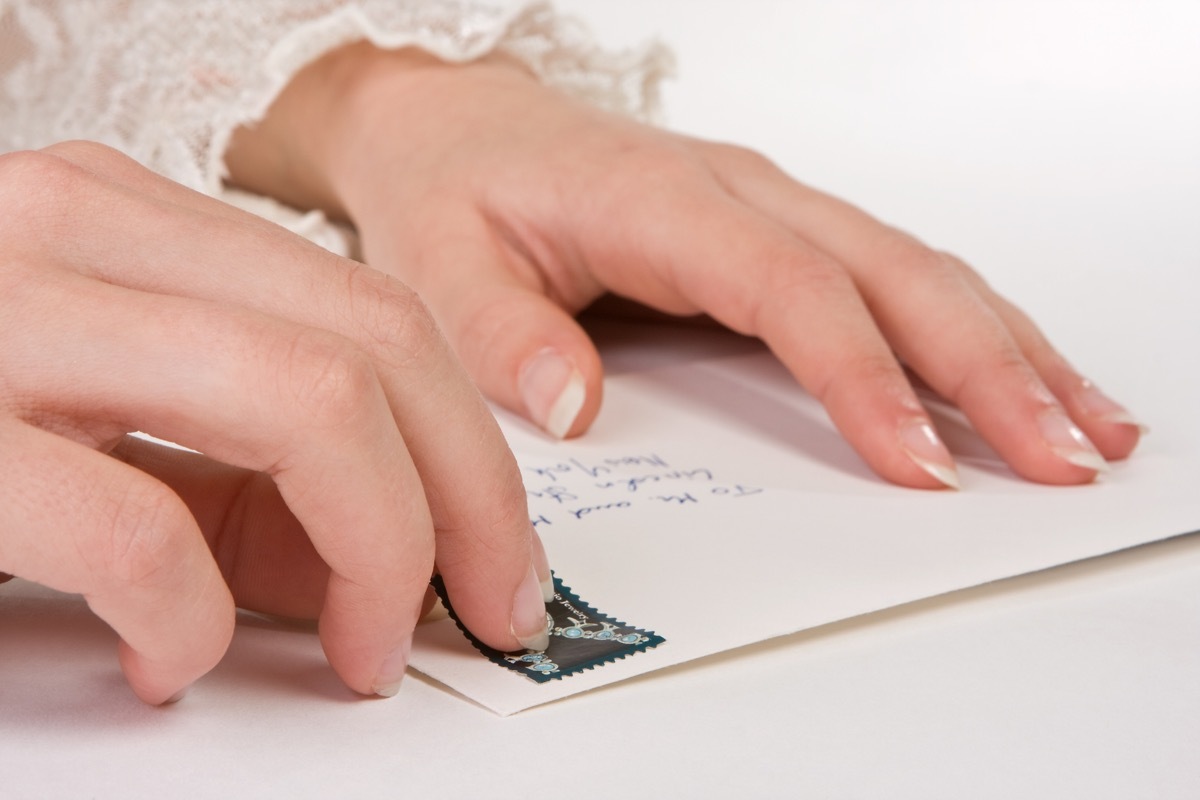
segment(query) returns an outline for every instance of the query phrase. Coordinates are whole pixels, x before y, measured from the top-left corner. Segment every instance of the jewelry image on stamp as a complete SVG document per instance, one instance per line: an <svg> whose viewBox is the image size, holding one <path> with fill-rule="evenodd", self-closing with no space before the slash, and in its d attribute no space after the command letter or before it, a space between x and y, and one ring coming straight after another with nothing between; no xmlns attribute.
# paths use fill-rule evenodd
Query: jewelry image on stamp
<svg viewBox="0 0 1200 800"><path fill-rule="evenodd" d="M539 683L547 682L600 666L657 646L666 641L662 636L628 625L597 610L583 601L555 575L554 579L555 597L546 604L547 630L550 640L546 650L507 653L488 647L471 634L460 621L450 602L441 577L435 575L431 583L450 616L474 647L491 661Z"/></svg>

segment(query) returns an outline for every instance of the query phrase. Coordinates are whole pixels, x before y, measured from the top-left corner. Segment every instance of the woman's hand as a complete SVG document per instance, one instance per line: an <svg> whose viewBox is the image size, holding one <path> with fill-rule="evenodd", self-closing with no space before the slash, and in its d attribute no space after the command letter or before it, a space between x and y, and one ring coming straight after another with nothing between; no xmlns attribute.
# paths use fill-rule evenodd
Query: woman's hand
<svg viewBox="0 0 1200 800"><path fill-rule="evenodd" d="M393 278L331 255L275 226L177 186L98 144L74 143L0 158L0 438L0 570L78 594L121 635L120 662L136 694L151 704L169 700L219 661L231 637L235 605L282 615L320 617L321 640L332 665L350 687L362 693L394 694L405 670L412 633L436 562L466 624L496 648L545 645L541 581L550 578L544 555L531 530L518 469L486 407L415 294ZM125 434L139 429L201 451L202 455L157 446Z"/></svg>
<svg viewBox="0 0 1200 800"><path fill-rule="evenodd" d="M1035 481L1064 484L1085 482L1136 447L1140 431L1128 413L1073 370L1022 312L992 291L968 266L828 195L806 188L753 152L664 132L603 112L542 86L516 66L496 58L456 67L414 51L385 52L359 44L331 54L298 76L259 127L241 132L228 156L236 182L303 207L320 207L357 225L369 264L402 278L421 294L476 382L493 398L559 436L581 434L598 412L602 370L594 347L571 316L608 291L675 315L706 313L735 331L761 337L807 389L822 401L840 431L880 475L914 488L956 485L955 466L903 372L902 363L965 412L980 433L1020 474Z"/></svg>

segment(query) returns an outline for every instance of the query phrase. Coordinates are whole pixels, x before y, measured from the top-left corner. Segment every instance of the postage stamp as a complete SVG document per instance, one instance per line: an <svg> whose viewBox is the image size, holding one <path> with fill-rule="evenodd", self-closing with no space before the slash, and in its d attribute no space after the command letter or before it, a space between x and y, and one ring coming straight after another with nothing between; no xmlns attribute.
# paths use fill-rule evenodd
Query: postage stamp
<svg viewBox="0 0 1200 800"><path fill-rule="evenodd" d="M667 641L661 636L626 624L597 610L582 600L554 575L555 598L546 605L547 630L550 642L546 651L522 651L507 653L488 647L473 636L462 624L450 603L441 576L435 576L431 583L451 617L474 647L495 664L521 674L537 683L544 683L597 667L655 647Z"/></svg>

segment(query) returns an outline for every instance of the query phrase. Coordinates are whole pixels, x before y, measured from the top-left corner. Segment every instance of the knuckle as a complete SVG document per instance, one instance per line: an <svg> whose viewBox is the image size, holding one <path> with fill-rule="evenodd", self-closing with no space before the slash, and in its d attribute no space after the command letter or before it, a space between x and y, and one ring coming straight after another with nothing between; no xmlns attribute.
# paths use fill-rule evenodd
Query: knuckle
<svg viewBox="0 0 1200 800"><path fill-rule="evenodd" d="M135 482L109 497L100 519L105 530L107 547L103 551L103 573L124 584L142 586L151 585L169 578L177 553L182 549L183 539L177 534L190 523L190 515L180 499L164 486L148 480Z"/></svg>
<svg viewBox="0 0 1200 800"><path fill-rule="evenodd" d="M847 397L851 398L874 395L881 396L896 396L910 389L896 359L882 352L850 356L829 372L823 384L814 388L814 394L824 402Z"/></svg>
<svg viewBox="0 0 1200 800"><path fill-rule="evenodd" d="M296 415L295 424L302 426L334 427L359 418L379 388L374 367L368 355L350 341L324 331L305 329L292 338L281 364L283 387L287 402L284 407Z"/></svg>
<svg viewBox="0 0 1200 800"><path fill-rule="evenodd" d="M500 481L488 506L491 516L487 528L498 536L506 534L510 537L517 537L522 544L526 540L530 526L528 504L528 495L514 464L510 473L505 480Z"/></svg>
<svg viewBox="0 0 1200 800"><path fill-rule="evenodd" d="M737 169L749 171L754 173L773 172L780 172L779 168L774 161L756 150L737 144L718 142L709 145L716 157Z"/></svg>
<svg viewBox="0 0 1200 800"><path fill-rule="evenodd" d="M946 262L949 266L963 274L966 279L974 284L982 286L986 285L986 283L981 275L965 261L956 255L950 252L942 250L937 250L936 254Z"/></svg>
<svg viewBox="0 0 1200 800"><path fill-rule="evenodd" d="M38 150L16 151L0 155L0 185L29 197L71 197L77 189L89 184L98 172L105 172L104 166L133 162L121 153L98 143L82 141L66 141Z"/></svg>
<svg viewBox="0 0 1200 800"><path fill-rule="evenodd" d="M805 253L789 246L775 246L760 251L756 257L766 277L761 284L745 287L742 302L755 330L766 333L775 325L795 317L793 309L801 305L811 305L814 299L821 304L840 303L840 299L856 295L856 291L848 273L838 263L827 257L816 253Z"/></svg>
<svg viewBox="0 0 1200 800"><path fill-rule="evenodd" d="M21 150L0 154L0 186L8 186L14 184L22 186L31 184L36 185L37 176L45 174L57 160L52 156L40 151Z"/></svg>
<svg viewBox="0 0 1200 800"><path fill-rule="evenodd" d="M1021 379L1028 379L1034 377L1034 372L1029 362L1021 352L1014 346L1002 346L993 351L988 357L980 360L976 369L990 371L996 374L1007 374L1015 376Z"/></svg>
<svg viewBox="0 0 1200 800"><path fill-rule="evenodd" d="M43 151L19 151L0 156L0 190L8 219L17 226L17 230L42 229L47 222L64 214L75 201L86 181L86 173L68 160Z"/></svg>
<svg viewBox="0 0 1200 800"><path fill-rule="evenodd" d="M352 328L358 331L365 346L389 367L408 368L425 362L429 353L441 347L442 335L432 314L418 294L399 280L359 264L350 272L348 312Z"/></svg>
<svg viewBox="0 0 1200 800"><path fill-rule="evenodd" d="M887 305L901 301L936 304L948 307L971 298L986 299L986 295L972 278L971 273L945 254L930 248L906 233L893 230L886 234L879 244L877 264L888 266L886 273L862 275L862 290L872 301Z"/></svg>
<svg viewBox="0 0 1200 800"><path fill-rule="evenodd" d="M475 520L458 519L450 524L459 529L465 529L469 524L476 528L482 541L501 543L518 539L523 542L528 535L529 517L526 491L514 462L509 469L496 469L496 478L483 487L478 508L485 509L485 516L481 525Z"/></svg>
<svg viewBox="0 0 1200 800"><path fill-rule="evenodd" d="M884 352L860 355L849 360L846 372L860 381L881 384L891 383L904 379L898 362L890 353Z"/></svg>
<svg viewBox="0 0 1200 800"><path fill-rule="evenodd" d="M1039 330L1035 325L1018 310L1014 310L1015 314L1021 315L1024 323L1021 330L1013 332L1028 363L1043 374L1050 375L1055 373L1074 374L1074 370L1068 361Z"/></svg>
<svg viewBox="0 0 1200 800"><path fill-rule="evenodd" d="M644 179L649 187L657 187L662 190L671 190L694 183L698 175L704 174L698 161L675 148L666 148L654 147L638 151L627 157L631 173Z"/></svg>
<svg viewBox="0 0 1200 800"><path fill-rule="evenodd" d="M950 391L950 399L960 405L967 400L973 392L992 391L999 385L1024 385L1029 393L1040 392L1040 380L1027 359L1014 345L996 345L988 352L982 353L971 362Z"/></svg>
<svg viewBox="0 0 1200 800"><path fill-rule="evenodd" d="M698 177L710 178L711 174L702 159L687 146L667 140L644 140L640 138L618 144L614 159L602 163L619 165L619 172L609 178L616 178L615 184L641 195L679 191L681 187L694 186Z"/></svg>
<svg viewBox="0 0 1200 800"><path fill-rule="evenodd" d="M780 252L776 252L772 260L772 254L766 254L768 269L786 278L781 284L794 286L811 294L841 293L853 290L853 282L845 268L831 258L818 253L799 253L789 247Z"/></svg>
<svg viewBox="0 0 1200 800"><path fill-rule="evenodd" d="M962 282L963 274L956 264L944 254L928 247L911 235L891 228L882 245L885 255L890 262L903 272L921 280L937 280Z"/></svg>
<svg viewBox="0 0 1200 800"><path fill-rule="evenodd" d="M1023 313L1009 301L997 292L985 278L980 273L959 257L946 251L938 251L938 255L960 276L961 280L977 294L994 307L1004 312L1011 311L1017 314Z"/></svg>
<svg viewBox="0 0 1200 800"><path fill-rule="evenodd" d="M97 210L109 211L113 203L111 187L106 179L121 170L142 169L132 160L115 150L93 142L70 141L56 144L41 150L18 151L0 155L0 205L6 212L0 219L0 239L8 249L16 249L23 243L28 247L44 247L61 240L78 237L79 221L94 215Z"/></svg>
<svg viewBox="0 0 1200 800"><path fill-rule="evenodd" d="M53 144L44 148L40 152L63 160L83 168L98 172L103 172L112 167L121 167L134 161L114 148L93 141L79 140L71 140Z"/></svg>

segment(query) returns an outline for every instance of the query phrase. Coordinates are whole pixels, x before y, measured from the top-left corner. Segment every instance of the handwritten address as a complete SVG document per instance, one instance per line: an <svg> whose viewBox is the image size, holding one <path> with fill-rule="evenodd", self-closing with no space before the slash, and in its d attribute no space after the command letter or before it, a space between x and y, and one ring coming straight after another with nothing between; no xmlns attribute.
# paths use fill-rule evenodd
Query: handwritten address
<svg viewBox="0 0 1200 800"><path fill-rule="evenodd" d="M721 479L711 467L675 464L655 453L584 460L573 458L560 461L532 463L523 460L521 464L534 526L548 526L560 521L580 520L593 515L617 513L646 505L686 506L751 497L763 493L765 489Z"/></svg>

